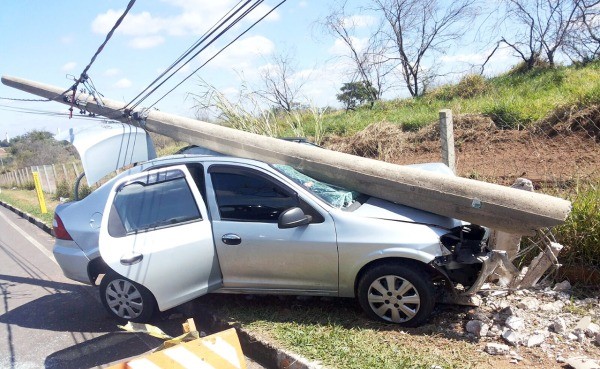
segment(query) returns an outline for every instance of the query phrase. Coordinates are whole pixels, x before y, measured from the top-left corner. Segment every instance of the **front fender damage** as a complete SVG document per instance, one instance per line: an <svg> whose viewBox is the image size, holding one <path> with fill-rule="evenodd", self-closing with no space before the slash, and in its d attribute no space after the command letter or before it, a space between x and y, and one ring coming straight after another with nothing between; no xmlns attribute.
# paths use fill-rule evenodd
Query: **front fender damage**
<svg viewBox="0 0 600 369"><path fill-rule="evenodd" d="M442 248L442 256L436 257L430 264L442 278L445 289L439 295L438 302L474 306L479 306L480 302L477 294L493 274L501 274L508 277L503 286L503 291L510 291L522 288L529 288L535 285L547 270L552 266L556 268L561 267L556 258L563 246L556 242L549 229L538 230L535 244L541 251L539 255L533 259L529 267L524 267L522 273L510 260L506 251L502 250L493 250L488 244L488 233L485 228L474 225L465 225L467 226L456 227L440 237L440 244ZM496 271L501 267L502 273Z"/></svg>

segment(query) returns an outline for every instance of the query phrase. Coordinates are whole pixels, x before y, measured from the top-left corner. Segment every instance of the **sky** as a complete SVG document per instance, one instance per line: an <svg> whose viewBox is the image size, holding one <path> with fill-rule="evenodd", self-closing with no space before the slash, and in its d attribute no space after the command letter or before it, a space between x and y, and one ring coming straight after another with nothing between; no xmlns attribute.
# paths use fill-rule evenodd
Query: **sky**
<svg viewBox="0 0 600 369"><path fill-rule="evenodd" d="M189 93L198 92L201 79L233 99L245 83L253 87L260 82L260 71L268 66L274 55L287 55L292 58L296 73L293 78L306 81L303 90L305 99L315 106L340 106L335 97L342 83L348 80L344 58L346 51L340 41L324 33L319 23L335 5L335 1L289 0L154 107L163 111L193 118L195 113ZM73 83L73 76L79 76L127 4L127 0L73 1L22 0L2 2L0 11L0 74L18 77L68 89ZM136 3L88 72L97 90L108 98L128 103L218 20L238 2L234 0L144 0ZM35 129L55 132L97 124L94 120L79 119L76 111L73 119L22 112L23 109L49 112L68 113L68 106L53 102L22 102L0 99L0 140L21 135ZM142 106L151 104L280 1L265 2L215 44L179 72L169 84L148 99ZM482 62L489 51L489 47L472 42L448 51L435 62L459 74L465 71L468 64ZM357 25L364 25L365 31L357 30L357 42L364 42L367 28L374 20L360 8L361 0L348 0L348 10ZM32 99L37 97L0 84L0 98ZM497 54L491 66L492 71L514 64L515 59L506 52ZM395 96L389 95L384 97L402 96L403 91L395 91Z"/></svg>

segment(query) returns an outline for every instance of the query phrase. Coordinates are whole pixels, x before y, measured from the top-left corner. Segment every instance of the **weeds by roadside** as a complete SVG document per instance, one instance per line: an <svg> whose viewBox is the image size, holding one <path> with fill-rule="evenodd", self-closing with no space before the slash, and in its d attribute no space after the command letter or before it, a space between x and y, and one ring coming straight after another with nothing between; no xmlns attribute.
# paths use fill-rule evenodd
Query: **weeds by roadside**
<svg viewBox="0 0 600 369"><path fill-rule="evenodd" d="M35 192L30 190L12 190L2 189L0 193L0 200L21 210L24 212L28 213L41 220L47 225L51 227L54 215L54 210L58 202L54 200L49 196L46 195L46 204L48 212L45 214L41 213Z"/></svg>

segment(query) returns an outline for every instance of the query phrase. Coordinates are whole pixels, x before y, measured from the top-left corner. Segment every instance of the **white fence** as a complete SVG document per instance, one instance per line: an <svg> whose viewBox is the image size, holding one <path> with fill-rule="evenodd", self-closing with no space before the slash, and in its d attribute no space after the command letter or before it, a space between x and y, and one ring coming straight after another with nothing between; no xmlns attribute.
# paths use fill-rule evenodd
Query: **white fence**
<svg viewBox="0 0 600 369"><path fill-rule="evenodd" d="M0 187L26 187L33 184L33 172L38 172L43 191L47 193L56 193L57 184L63 181L72 184L82 171L80 162L74 162L66 164L58 164L34 166L28 167L5 173L0 175Z"/></svg>

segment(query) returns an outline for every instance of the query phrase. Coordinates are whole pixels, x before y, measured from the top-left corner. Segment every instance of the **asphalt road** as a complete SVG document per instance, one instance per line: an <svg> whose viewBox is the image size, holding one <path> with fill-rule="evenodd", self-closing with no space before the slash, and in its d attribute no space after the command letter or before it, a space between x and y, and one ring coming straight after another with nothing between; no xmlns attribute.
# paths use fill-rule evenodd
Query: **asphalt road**
<svg viewBox="0 0 600 369"><path fill-rule="evenodd" d="M162 341L144 334L124 332L117 327L117 323L105 312L99 300L97 288L80 284L64 277L51 252L53 241L52 237L17 215L0 206L0 369L69 368L106 368L112 364L150 351L160 345ZM185 319L181 314L169 312L151 322L173 337L181 334L181 325ZM248 368L261 368L257 364L247 360Z"/></svg>

